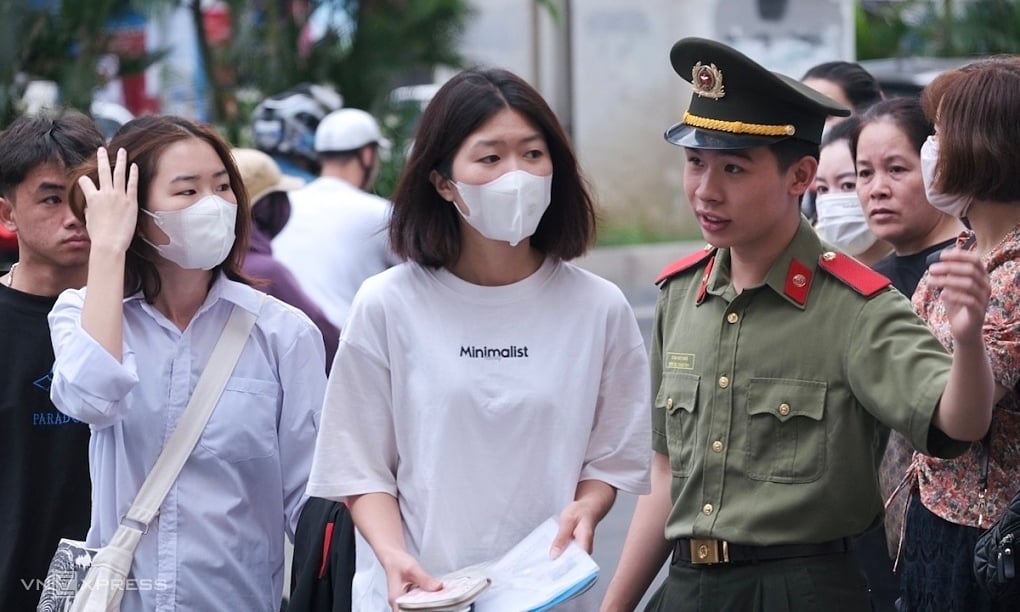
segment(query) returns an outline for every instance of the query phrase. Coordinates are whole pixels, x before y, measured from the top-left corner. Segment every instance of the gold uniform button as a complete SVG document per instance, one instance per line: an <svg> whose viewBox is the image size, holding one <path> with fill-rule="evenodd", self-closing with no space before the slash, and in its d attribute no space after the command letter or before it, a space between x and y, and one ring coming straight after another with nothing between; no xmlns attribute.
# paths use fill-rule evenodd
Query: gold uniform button
<svg viewBox="0 0 1020 612"><path fill-rule="evenodd" d="M702 510L705 515L710 515L714 512L714 508L712 504L705 504Z"/></svg>
<svg viewBox="0 0 1020 612"><path fill-rule="evenodd" d="M780 415L784 416L788 416L790 414L791 408L789 404L785 403L781 403L779 407L779 411Z"/></svg>
<svg viewBox="0 0 1020 612"><path fill-rule="evenodd" d="M823 260L827 261L831 261L835 259L837 255L833 252L829 251L830 252L824 252L822 256Z"/></svg>
<svg viewBox="0 0 1020 612"><path fill-rule="evenodd" d="M672 408L674 404L672 397L668 397L666 401L666 409L668 410L672 409Z"/></svg>
<svg viewBox="0 0 1020 612"><path fill-rule="evenodd" d="M802 288L806 285L807 281L805 275L797 273L792 278L792 284L798 288Z"/></svg>
<svg viewBox="0 0 1020 612"><path fill-rule="evenodd" d="M728 388L730 382L727 376L721 376L718 380L718 384L720 388L724 388L722 389Z"/></svg>
<svg viewBox="0 0 1020 612"><path fill-rule="evenodd" d="M726 319L730 324L734 324L738 322L740 317L737 313L732 313L728 314Z"/></svg>
<svg viewBox="0 0 1020 612"><path fill-rule="evenodd" d="M722 442L717 440L712 443L712 450L717 453L723 452L722 451L724 447L724 446Z"/></svg>

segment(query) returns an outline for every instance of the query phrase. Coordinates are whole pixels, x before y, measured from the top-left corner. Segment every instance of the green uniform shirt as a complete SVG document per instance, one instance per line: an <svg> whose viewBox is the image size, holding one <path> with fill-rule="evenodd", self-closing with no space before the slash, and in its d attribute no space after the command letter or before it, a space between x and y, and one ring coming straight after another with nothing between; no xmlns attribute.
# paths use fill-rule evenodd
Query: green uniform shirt
<svg viewBox="0 0 1020 612"><path fill-rule="evenodd" d="M651 354L653 448L670 457L673 507L666 524L666 538L701 537L755 545L819 542L859 534L877 522L883 509L877 477L877 446L884 440L881 424L902 432L922 453L954 457L969 446L951 441L930 424L947 380L952 360L901 294L888 287L869 298L818 266L826 249L804 219L794 239L770 269L763 285L736 293L729 279L729 250L717 251L710 273L703 277L709 259L664 282L657 305Z"/></svg>

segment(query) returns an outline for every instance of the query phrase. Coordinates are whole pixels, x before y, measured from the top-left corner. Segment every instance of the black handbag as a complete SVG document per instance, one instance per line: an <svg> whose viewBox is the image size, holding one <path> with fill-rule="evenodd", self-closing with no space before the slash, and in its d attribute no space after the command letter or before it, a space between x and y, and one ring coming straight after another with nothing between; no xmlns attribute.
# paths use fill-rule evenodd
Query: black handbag
<svg viewBox="0 0 1020 612"><path fill-rule="evenodd" d="M1010 502L1000 517L978 539L975 545L973 567L975 578L979 586L997 601L1020 601L1020 582L1017 578L1017 555L1020 551L1020 492ZM990 439L986 439L983 445L986 452L985 460L981 475L983 488L987 487L988 458L990 447Z"/></svg>
<svg viewBox="0 0 1020 612"><path fill-rule="evenodd" d="M1003 513L990 528L979 537L975 546L974 557L974 572L978 584L996 600L1020 600L1020 582L1017 578L1017 555L1020 551L1020 492L1011 501Z"/></svg>

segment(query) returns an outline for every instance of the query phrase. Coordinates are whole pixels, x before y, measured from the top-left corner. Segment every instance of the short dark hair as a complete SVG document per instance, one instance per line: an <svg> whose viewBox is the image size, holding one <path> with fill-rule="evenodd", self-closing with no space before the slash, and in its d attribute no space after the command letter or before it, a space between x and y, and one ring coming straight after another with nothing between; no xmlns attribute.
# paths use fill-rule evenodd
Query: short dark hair
<svg viewBox="0 0 1020 612"><path fill-rule="evenodd" d="M246 253L250 228L250 210L248 198L241 175L234 161L229 144L211 127L182 117L166 115L162 116L151 115L131 120L117 131L107 147L110 152L112 165L117 151L122 148L127 151L127 163L138 165L138 205L140 209L148 209L149 190L157 170L159 159L168 147L178 142L194 138L206 142L214 149L227 170L230 185L237 201L237 214L235 222L235 241L225 260L214 268L214 272L223 271L229 279L251 284L249 279L242 273L242 262ZM141 291L150 304L161 291L161 281L154 262L158 255L153 247L142 239L140 224L136 223L134 237L126 255L125 270L125 295ZM75 215L84 223L85 198L75 179L70 196L70 206ZM80 167L74 178L87 175L94 183L98 180L97 157L93 157Z"/></svg>
<svg viewBox="0 0 1020 612"><path fill-rule="evenodd" d="M843 140L850 140L860 125L860 115L853 115L833 125L823 136L820 148L824 148L833 143Z"/></svg>
<svg viewBox="0 0 1020 612"><path fill-rule="evenodd" d="M57 117L21 116L14 120L0 136L0 196L11 199L17 186L38 166L49 163L59 164L70 174L89 157L95 155L97 149L105 144L105 139L93 120L80 112L69 111Z"/></svg>
<svg viewBox="0 0 1020 612"><path fill-rule="evenodd" d="M875 104L859 117L859 121L850 138L850 150L852 158L856 164L858 142L863 129L869 125L883 121L891 121L908 139L914 151L919 153L921 146L934 129L932 124L925 116L919 100L913 97L895 97Z"/></svg>
<svg viewBox="0 0 1020 612"><path fill-rule="evenodd" d="M969 196L982 200L1008 202L1020 200L1020 151L1017 144L1020 140L1020 60L1015 57L994 57L972 63L958 69L942 73L924 89L921 100L926 116L938 124L939 157L935 169L935 186L940 192Z"/></svg>
<svg viewBox="0 0 1020 612"><path fill-rule="evenodd" d="M858 63L843 61L832 61L815 65L807 71L801 79L803 81L810 78L829 81L839 86L852 106L855 113L861 113L868 107L882 100L883 94L880 85L875 77Z"/></svg>
<svg viewBox="0 0 1020 612"><path fill-rule="evenodd" d="M785 172L795 163L804 157L811 157L818 161L820 148L818 144L796 138L787 138L768 145L769 150L774 154L777 160L778 168L781 172Z"/></svg>
<svg viewBox="0 0 1020 612"><path fill-rule="evenodd" d="M393 196L393 213L389 228L390 240L395 254L430 267L448 266L457 260L460 253L460 220L454 206L440 197L429 177L434 170L446 178L451 178L453 159L465 139L501 110L509 108L521 113L539 128L547 143L553 168L551 202L531 240L531 245L548 256L566 261L584 254L594 240L596 219L593 200L567 136L555 115L538 91L518 76L506 70L474 68L459 72L439 89L423 113L409 158Z"/></svg>

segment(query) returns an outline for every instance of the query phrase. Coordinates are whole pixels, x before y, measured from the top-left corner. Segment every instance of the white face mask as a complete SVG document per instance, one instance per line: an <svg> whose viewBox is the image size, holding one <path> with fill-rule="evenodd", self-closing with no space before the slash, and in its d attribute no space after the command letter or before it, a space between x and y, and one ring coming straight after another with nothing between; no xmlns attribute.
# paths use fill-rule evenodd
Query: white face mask
<svg viewBox="0 0 1020 612"><path fill-rule="evenodd" d="M506 241L515 246L524 239L533 235L551 200L552 175L538 176L522 170L510 171L491 182L480 185L471 185L454 182L465 204L469 210L469 214L460 213L464 219L484 236L493 240Z"/></svg>
<svg viewBox="0 0 1020 612"><path fill-rule="evenodd" d="M237 206L216 195L208 195L187 208L174 211L141 211L154 219L155 224L169 237L170 243L162 245L157 245L144 238L161 256L185 269L197 269L208 270L223 262L233 245Z"/></svg>
<svg viewBox="0 0 1020 612"><path fill-rule="evenodd" d="M964 217L971 203L972 199L968 197L941 193L934 188L935 169L939 154L938 143L936 137L930 135L923 144L920 151L920 155L922 175L927 200L933 207L946 214L960 218Z"/></svg>
<svg viewBox="0 0 1020 612"><path fill-rule="evenodd" d="M814 229L822 239L854 257L863 253L875 243L877 238L868 227L867 220L856 192L820 194L816 199L817 221Z"/></svg>

